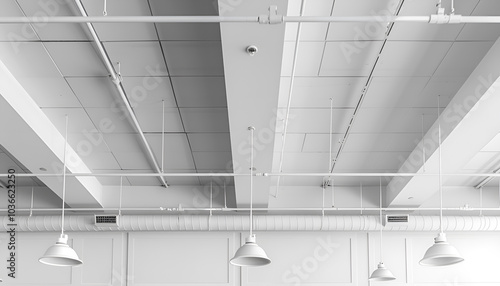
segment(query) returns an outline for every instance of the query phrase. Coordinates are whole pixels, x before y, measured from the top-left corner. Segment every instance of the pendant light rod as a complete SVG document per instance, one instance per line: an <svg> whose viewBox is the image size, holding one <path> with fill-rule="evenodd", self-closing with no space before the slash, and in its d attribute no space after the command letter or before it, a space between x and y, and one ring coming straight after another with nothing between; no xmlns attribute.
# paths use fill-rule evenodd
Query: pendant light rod
<svg viewBox="0 0 500 286"><path fill-rule="evenodd" d="M379 212L380 226L380 262L383 262L383 240L382 242L383 236L383 223L382 218L383 220L382 211L382 179L380 176L379 181L379 204L380 208Z"/></svg>
<svg viewBox="0 0 500 286"><path fill-rule="evenodd" d="M443 233L443 227L442 218L443 214L442 212L443 204L442 183L442 148L441 129L440 108L440 95L438 95L438 107L437 111L438 119L437 117L438 123L438 141L439 147L438 151L439 159L439 168L438 166L439 173L438 177L439 187L440 209L440 232Z"/></svg>

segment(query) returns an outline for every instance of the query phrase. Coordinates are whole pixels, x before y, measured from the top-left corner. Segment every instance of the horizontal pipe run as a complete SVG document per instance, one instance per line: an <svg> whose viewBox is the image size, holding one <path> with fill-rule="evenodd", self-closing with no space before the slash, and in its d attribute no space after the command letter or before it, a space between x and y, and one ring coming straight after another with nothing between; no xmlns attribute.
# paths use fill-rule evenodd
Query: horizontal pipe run
<svg viewBox="0 0 500 286"><path fill-rule="evenodd" d="M215 215L211 216L203 215L124 215L119 217L119 227L101 227L94 225L94 215L72 215L66 217L64 226L66 231L83 232L108 231L236 231L249 231L249 221L247 216L237 215ZM254 231L380 231L380 220L378 215L369 216L297 215L254 215ZM443 231L500 231L500 216L444 216L443 221ZM16 216L16 231L61 231L61 216ZM440 224L438 216L410 216L407 224L388 224L384 225L384 231L415 231L419 232L428 231L438 232ZM2 232L9 229L9 218L4 215L1 227Z"/></svg>
<svg viewBox="0 0 500 286"><path fill-rule="evenodd" d="M262 22L259 16L163 16L91 16L87 17L83 16L54 16L50 17L0 17L0 24L17 24L30 23L34 24L39 23L137 23L220 23L224 22L241 23L264 23L268 24L268 22ZM431 16L361 16L339 17L334 16L330 17L312 16L282 16L282 22L286 23L299 22L378 22L382 23L395 22L412 22L429 23L431 20ZM500 16L461 16L452 24L467 23L491 24L500 23ZM449 24L446 22L438 24ZM447 15L438 15L441 16L449 16Z"/></svg>
<svg viewBox="0 0 500 286"><path fill-rule="evenodd" d="M227 208L215 207L211 208L169 207L150 207L148 208L69 208L71 209L65 208L67 212L73 211L74 212L83 211L131 211L172 211L176 212L189 211L223 211L221 212L237 211L241 212L250 210L250 208ZM324 208L316 207L300 208L292 207L290 208L251 208L255 211L323 211L327 212L344 211L379 211L381 208L369 207L356 207ZM453 207L443 208L443 211L465 211L463 212L472 211L500 211L500 207L494 208L487 208L483 207L477 208L467 206L469 207ZM392 208L382 208L382 211L437 211L441 208L435 207L430 208L406 207L396 207ZM17 212L29 211L36 212L60 212L63 208L36 208L30 209L24 208L22 209L16 209ZM7 212L9 209L0 209L0 212Z"/></svg>
<svg viewBox="0 0 500 286"><path fill-rule="evenodd" d="M250 174L238 173L72 173L70 174L66 174L67 177L229 177L250 176ZM426 176L438 176L438 173L257 173L253 176L262 176L266 177L277 176L317 177L403 177ZM500 173L452 173L448 174L442 174L442 176L449 177L500 177ZM52 173L15 173L15 177L55 177L62 176L62 174ZM13 174L4 173L0 173L0 177L6 177Z"/></svg>

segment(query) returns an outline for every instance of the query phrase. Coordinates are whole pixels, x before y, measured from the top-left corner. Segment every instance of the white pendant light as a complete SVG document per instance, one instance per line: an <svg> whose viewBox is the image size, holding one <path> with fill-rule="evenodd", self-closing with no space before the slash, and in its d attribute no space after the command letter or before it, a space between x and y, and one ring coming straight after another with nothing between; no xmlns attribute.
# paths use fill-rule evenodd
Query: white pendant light
<svg viewBox="0 0 500 286"><path fill-rule="evenodd" d="M253 199L253 172L254 168L253 163L253 147L254 127L247 127L251 132L251 146L250 169L250 233L246 240L244 245L239 248L236 252L234 256L230 261L230 263L236 266L261 266L266 265L271 263L271 261L265 252L261 247L257 245L256 241L256 237L253 233L253 205L252 207Z"/></svg>
<svg viewBox="0 0 500 286"><path fill-rule="evenodd" d="M381 177L379 180L379 192L380 196L379 201L380 207L379 211L380 225L380 261L378 265L376 270L373 272L369 278L370 281L388 281L395 280L396 278L392 273L391 271L387 269L382 261L383 261L382 256L383 258L383 236L382 231L383 233L382 214L382 188Z"/></svg>
<svg viewBox="0 0 500 286"><path fill-rule="evenodd" d="M424 266L444 266L456 264L465 260L459 253L458 250L447 242L445 233L443 232L442 213L443 206L442 183L442 170L441 162L442 158L441 153L441 135L440 112L439 95L438 98L438 134L439 148L438 152L439 158L439 184L440 206L440 232L436 238L434 245L429 248L426 252L424 256L419 263Z"/></svg>
<svg viewBox="0 0 500 286"><path fill-rule="evenodd" d="M68 123L68 118L66 114L66 124L65 131L66 135L64 148L63 161L63 180L62 201L62 205L61 234L56 243L48 248L44 255L39 259L40 262L48 265L57 266L77 266L83 263L79 258L76 252L67 244L68 236L64 232L64 218L65 202L66 180L66 151L67 145Z"/></svg>

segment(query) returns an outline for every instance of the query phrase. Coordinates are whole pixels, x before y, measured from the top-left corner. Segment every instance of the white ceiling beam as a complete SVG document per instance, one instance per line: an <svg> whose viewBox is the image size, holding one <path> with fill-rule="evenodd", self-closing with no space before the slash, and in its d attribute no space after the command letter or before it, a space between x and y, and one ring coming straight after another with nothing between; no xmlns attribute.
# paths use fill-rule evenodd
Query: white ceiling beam
<svg viewBox="0 0 500 286"><path fill-rule="evenodd" d="M456 173L465 172L461 169L494 137L500 132L500 114L499 110L500 102L500 40L497 40L490 50L469 77L442 113L440 119L442 134L442 173ZM428 200L438 189L438 177L416 176L414 177L396 177L389 182L386 200L388 206L419 206ZM424 166L422 156L422 146L424 146L426 156L425 165L425 172L438 173L438 121L436 121L426 134L422 140L402 165L398 172L412 172L419 173L424 172ZM444 184L452 178L444 177ZM479 182L483 178L477 178Z"/></svg>
<svg viewBox="0 0 500 286"><path fill-rule="evenodd" d="M250 133L247 129L250 125L255 127L255 158L254 165L257 172L270 172L272 168L276 115L278 103L279 87L285 28L285 25L257 25L250 23L221 23L221 35L229 119L234 173L249 173ZM235 1L233 6L227 8L227 3L222 3L220 10L221 16L241 16L267 14L269 5L277 5L279 13L285 13L287 9L287 0L274 0L272 1ZM254 205L267 207L271 182L269 177L256 177L254 181ZM236 201L238 207L248 206L250 200L249 195L249 177L235 177ZM246 48L251 45L258 47L258 52L252 56L246 52Z"/></svg>
<svg viewBox="0 0 500 286"><path fill-rule="evenodd" d="M44 168L51 173L62 173L65 139L26 91L11 73L5 65L0 60L0 120L1 124L0 129L0 144L19 161L32 172L39 172L40 168ZM66 203L73 207L101 207L102 191L102 186L95 177L72 177L67 179L66 186ZM90 173L90 169L86 166L75 150L68 145L67 152L67 165L69 173ZM40 177L39 179L58 195L62 198L62 177Z"/></svg>

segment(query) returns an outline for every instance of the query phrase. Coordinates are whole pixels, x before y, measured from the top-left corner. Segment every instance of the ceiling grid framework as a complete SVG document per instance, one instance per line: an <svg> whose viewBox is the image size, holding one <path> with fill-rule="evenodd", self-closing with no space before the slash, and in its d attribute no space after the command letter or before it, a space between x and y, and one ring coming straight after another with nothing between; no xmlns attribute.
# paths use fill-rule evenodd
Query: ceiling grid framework
<svg viewBox="0 0 500 286"><path fill-rule="evenodd" d="M159 165L163 161L166 173L209 173L213 172L246 173L248 162L248 126L256 126L256 173L276 172L281 159L284 172L314 173L327 171L330 147L338 157L333 172L398 172L407 159L418 153L422 137L431 130L437 119L437 95L441 95L442 111L450 110L447 106L461 89L500 36L498 24L459 24L395 23L388 26L384 23L333 23L303 23L283 159L279 156L283 141L281 137L289 93L297 24L260 25L256 23L92 23L115 69L120 75L127 98ZM128 118L127 112L84 24L0 24L0 58L53 125L61 132L66 113L70 118L69 143L92 173L154 173L155 169ZM278 5L278 14L298 15L302 2L298 0L278 0L242 3L227 10L216 5L218 1L107 0L108 16L252 16L266 14L270 4ZM305 16L431 15L436 12L435 0L410 1L370 0L315 0L305 2ZM205 188L202 202L208 204L206 190L212 180L220 190L222 184L230 185L231 204L241 207L247 206L248 178L185 177L168 177L169 185ZM60 1L48 12L41 1L9 0L1 3L0 16L32 16L42 12L55 16L79 16L74 0ZM256 177L255 203L261 207L293 204L307 196L295 193L284 198L274 198L276 178ZM456 170L490 172L498 167L498 150L490 145L480 150ZM500 4L493 0L455 0L456 13L466 16L500 15ZM281 187L312 190L310 206L324 178L291 176L281 178ZM335 186L358 188L360 183L367 187L378 184L379 177L335 177ZM160 180L149 176L125 176L124 186L161 188ZM81 0L86 11L90 16L102 16L102 1ZM103 188L117 187L120 177L96 177ZM477 180L445 180L451 187L456 184L475 185ZM260 51L251 57L244 51L248 45L256 45ZM162 159L162 116L165 116L165 151ZM332 141L330 145L330 98L333 99ZM30 169L31 164L19 161L28 171L36 172L45 165ZM430 151L421 163L432 164ZM445 0L442 5L449 11L450 1ZM7 165L16 165L2 155ZM388 177L383 184L391 184L392 178ZM166 109L162 115L162 101Z"/></svg>

